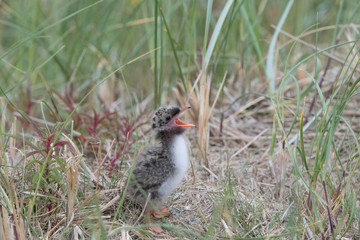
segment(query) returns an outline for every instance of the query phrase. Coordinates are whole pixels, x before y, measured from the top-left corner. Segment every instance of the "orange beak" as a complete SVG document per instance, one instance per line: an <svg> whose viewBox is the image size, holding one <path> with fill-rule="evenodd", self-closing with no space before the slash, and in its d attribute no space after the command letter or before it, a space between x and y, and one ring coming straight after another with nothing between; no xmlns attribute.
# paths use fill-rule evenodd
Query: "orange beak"
<svg viewBox="0 0 360 240"><path fill-rule="evenodd" d="M195 127L195 125L187 123L179 119L178 116L182 113L190 109L192 107L188 106L190 107L186 107L182 109L181 110L175 117L174 120L174 122L176 126L185 128L190 127Z"/></svg>

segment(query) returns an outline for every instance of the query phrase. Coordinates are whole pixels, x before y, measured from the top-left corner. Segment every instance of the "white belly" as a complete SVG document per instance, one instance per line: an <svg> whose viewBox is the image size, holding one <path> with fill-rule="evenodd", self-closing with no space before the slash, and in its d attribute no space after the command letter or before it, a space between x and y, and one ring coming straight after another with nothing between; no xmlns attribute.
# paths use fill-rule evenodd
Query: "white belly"
<svg viewBox="0 0 360 240"><path fill-rule="evenodd" d="M174 174L170 177L161 185L159 189L159 193L164 197L168 197L176 188L181 182L188 168L189 162L189 157L188 155L186 143L184 137L181 135L177 135L173 140L173 141L170 148L172 156L175 166L175 170Z"/></svg>

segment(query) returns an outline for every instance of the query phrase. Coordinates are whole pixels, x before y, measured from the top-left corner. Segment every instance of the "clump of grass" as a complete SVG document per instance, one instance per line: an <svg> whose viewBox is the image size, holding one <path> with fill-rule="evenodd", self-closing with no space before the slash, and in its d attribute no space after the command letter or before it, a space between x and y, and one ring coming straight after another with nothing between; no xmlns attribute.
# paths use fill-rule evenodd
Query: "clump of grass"
<svg viewBox="0 0 360 240"><path fill-rule="evenodd" d="M352 54L353 47L351 48L348 55L349 63L344 64L332 89L332 94L326 101L321 89L316 81L312 78L316 91L316 95L320 101L320 106L312 120L304 126L304 109L301 114L300 119L298 141L295 146L291 146L292 141L284 137L284 142L288 150L294 165L294 169L299 179L306 188L305 192L299 193L299 197L303 200L303 205L306 209L306 215L302 217L308 237L321 236L323 238L336 237L340 237L345 235L353 222L353 218L349 218L349 216L354 216L353 207L345 207L341 212L340 207L350 204L355 207L353 191L348 188L350 182L358 164L357 155L359 145L358 144L356 135L347 121L343 116L343 112L348 104L357 94L359 87L359 79L354 76L358 63L353 65L355 58L349 58ZM342 150L342 142L338 142L335 135L340 124L344 124L349 132L352 133L353 139L350 144L353 146L349 153L347 162L345 164L340 153ZM310 128L311 124L314 124L314 136L307 148L304 143L306 136L304 132ZM283 131L284 130L282 124L280 111L276 111L277 121ZM286 77L291 77L291 69ZM310 161L312 154L315 158ZM296 95L300 96L299 91Z"/></svg>

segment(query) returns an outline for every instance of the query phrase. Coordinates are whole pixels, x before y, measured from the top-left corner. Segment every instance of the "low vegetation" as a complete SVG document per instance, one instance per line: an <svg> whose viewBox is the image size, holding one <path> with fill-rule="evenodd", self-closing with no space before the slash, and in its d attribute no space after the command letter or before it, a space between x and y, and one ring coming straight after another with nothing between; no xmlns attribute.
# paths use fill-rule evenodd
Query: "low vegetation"
<svg viewBox="0 0 360 240"><path fill-rule="evenodd" d="M360 118L359 17L360 4L357 0L303 1L232 0L222 1L203 0L185 1L118 1L114 0L68 1L13 0L0 2L0 214L0 239L287 239L356 239L360 238L359 185ZM145 224L141 207L131 204L125 196L128 177L138 156L153 140L150 123L153 110L167 104L193 107L184 118L198 127L186 132L191 156L191 166L182 184L169 199L170 217L154 221L167 230L159 235L150 231Z"/></svg>

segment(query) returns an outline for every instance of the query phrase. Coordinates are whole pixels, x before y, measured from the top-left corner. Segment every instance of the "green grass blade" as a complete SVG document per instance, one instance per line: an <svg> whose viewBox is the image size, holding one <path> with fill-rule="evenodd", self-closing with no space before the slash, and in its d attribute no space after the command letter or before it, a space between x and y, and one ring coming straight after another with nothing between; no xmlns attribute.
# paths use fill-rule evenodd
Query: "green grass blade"
<svg viewBox="0 0 360 240"><path fill-rule="evenodd" d="M269 83L269 88L270 94L276 93L275 92L275 78L274 65L275 49L279 33L284 24L290 10L294 2L294 0L289 0L291 1L288 1L287 5L280 19L273 36L272 37L268 51L266 63L266 75L270 82Z"/></svg>
<svg viewBox="0 0 360 240"><path fill-rule="evenodd" d="M206 70L209 64L210 60L210 59L213 53L216 43L220 36L221 30L223 26L225 20L229 12L234 1L235 0L228 0L225 5L216 24L213 32L207 49L205 54L204 63L205 68Z"/></svg>
<svg viewBox="0 0 360 240"><path fill-rule="evenodd" d="M164 15L162 9L159 9L163 22L167 31L167 33L172 50L176 61L179 73L181 80L186 92L187 92L187 86L185 82L184 75L183 77L182 69L178 56L175 46L174 41L171 35L170 29L168 25ZM157 1L159 0L155 0Z"/></svg>

